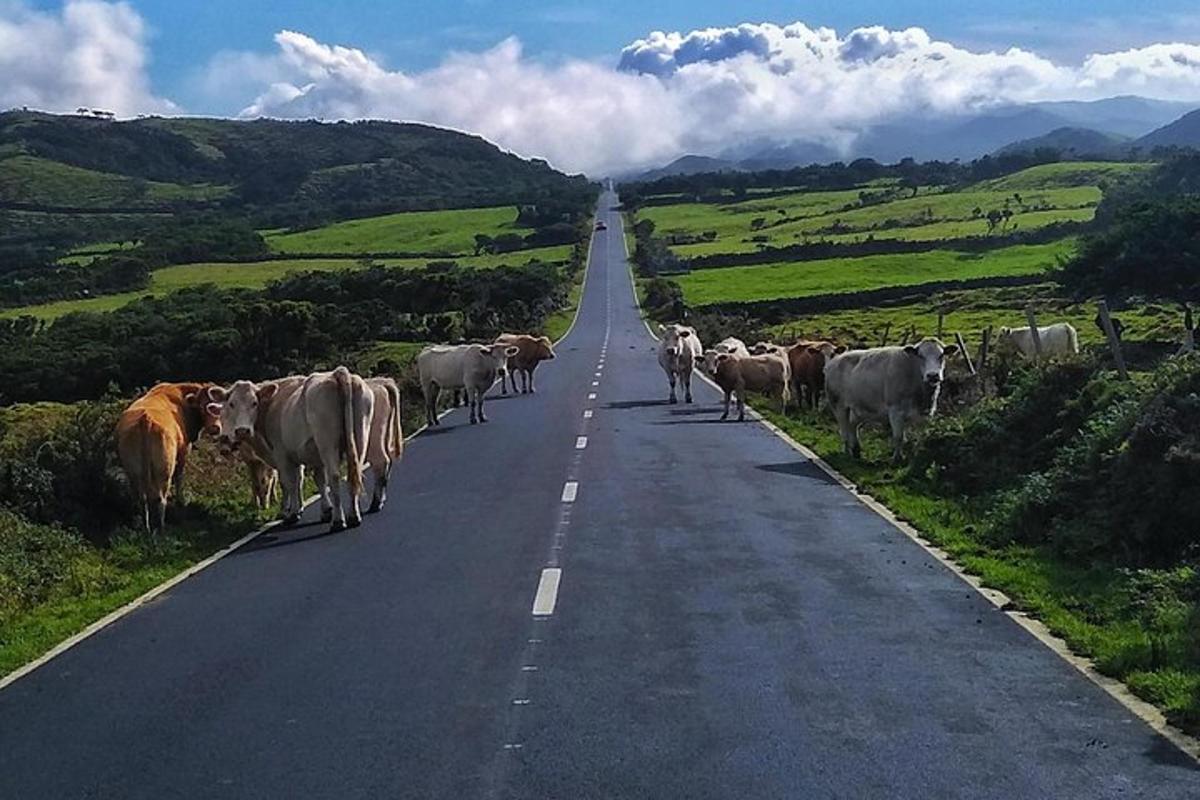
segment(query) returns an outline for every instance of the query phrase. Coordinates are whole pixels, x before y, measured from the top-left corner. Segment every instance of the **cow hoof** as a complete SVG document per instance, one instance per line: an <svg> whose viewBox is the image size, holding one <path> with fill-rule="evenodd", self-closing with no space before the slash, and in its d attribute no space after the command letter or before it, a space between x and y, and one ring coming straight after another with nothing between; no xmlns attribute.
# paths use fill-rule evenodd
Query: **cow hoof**
<svg viewBox="0 0 1200 800"><path fill-rule="evenodd" d="M280 521L280 527L287 528L293 527L298 523L300 519L299 515L287 515L289 516L282 517Z"/></svg>
<svg viewBox="0 0 1200 800"><path fill-rule="evenodd" d="M321 512L320 521L323 522L330 522L333 518L333 514L332 509L326 509Z"/></svg>
<svg viewBox="0 0 1200 800"><path fill-rule="evenodd" d="M691 396L687 396L689 397L686 397L685 402L687 404L692 404L693 400Z"/></svg>
<svg viewBox="0 0 1200 800"><path fill-rule="evenodd" d="M477 424L477 422L478 422L476 418L472 417L471 419L470 417L470 424L473 425Z"/></svg>
<svg viewBox="0 0 1200 800"><path fill-rule="evenodd" d="M677 404L678 400L674 397L670 397L668 401L668 404Z"/></svg>
<svg viewBox="0 0 1200 800"><path fill-rule="evenodd" d="M362 521L361 517L349 517L345 525L350 528L356 528L362 526Z"/></svg>
<svg viewBox="0 0 1200 800"><path fill-rule="evenodd" d="M487 423L489 420L485 417L480 416L479 421L481 423Z"/></svg>
<svg viewBox="0 0 1200 800"><path fill-rule="evenodd" d="M383 503L379 501L372 501L372 502L365 513L372 514L377 513L383 508Z"/></svg>
<svg viewBox="0 0 1200 800"><path fill-rule="evenodd" d="M346 528L346 523L340 520L331 523L329 531L331 533L336 533L344 531Z"/></svg>

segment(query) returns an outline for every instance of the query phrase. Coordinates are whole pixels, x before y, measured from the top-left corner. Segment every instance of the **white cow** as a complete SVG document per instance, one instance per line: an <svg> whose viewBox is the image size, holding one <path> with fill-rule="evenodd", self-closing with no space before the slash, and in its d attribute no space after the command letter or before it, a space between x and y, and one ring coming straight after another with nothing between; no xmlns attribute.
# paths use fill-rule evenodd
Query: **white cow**
<svg viewBox="0 0 1200 800"><path fill-rule="evenodd" d="M737 356L749 356L750 352L743 341L735 337L728 337L704 352L703 357L704 369L711 375L715 374L717 358L722 353Z"/></svg>
<svg viewBox="0 0 1200 800"><path fill-rule="evenodd" d="M1077 330L1070 324L1066 322L1037 327L1043 357L1048 357L1079 353ZM997 345L1000 349L1017 350L1024 358L1033 359L1037 355L1030 326L1016 328L1000 327Z"/></svg>
<svg viewBox="0 0 1200 800"><path fill-rule="evenodd" d="M498 372L507 360L520 351L516 346L468 344L464 345L436 345L424 348L416 359L425 405L427 424L437 427L437 402L441 390L465 389L470 409L470 424L487 421L483 408L484 394L495 383Z"/></svg>
<svg viewBox="0 0 1200 800"><path fill-rule="evenodd" d="M666 326L660 325L659 329L662 334L658 350L658 361L666 373L670 384L669 404L677 403L676 388L677 381L682 384L685 394L685 403L692 403L691 384L691 377L693 369L703 353L703 347L693 328L676 324Z"/></svg>
<svg viewBox="0 0 1200 800"><path fill-rule="evenodd" d="M333 371L286 378L258 385L249 381L238 381L229 388L223 403L210 405L210 410L219 415L221 435L227 441L250 442L258 456L278 470L283 494L282 514L285 525L298 522L302 508L301 491L305 466L312 468L321 498L322 518L331 522L332 532L361 524L359 501L363 487L362 474L373 417L374 395L363 380L342 366ZM347 472L351 500L349 514L343 506L341 469L344 460Z"/></svg>
<svg viewBox="0 0 1200 800"><path fill-rule="evenodd" d="M374 407L367 448L366 459L374 477L374 488L368 513L378 512L386 501L386 490L392 468L402 457L404 444L401 419L401 404L399 387L391 377L374 377L365 381L374 396Z"/></svg>
<svg viewBox="0 0 1200 800"><path fill-rule="evenodd" d="M847 351L830 359L824 367L825 387L830 406L836 418L846 452L856 457L860 455L859 428L869 420L888 420L892 434L893 460L902 459L906 427L921 418L935 413L944 373L945 360L957 352L957 345L945 346L936 338L926 338L914 345L885 347Z"/></svg>

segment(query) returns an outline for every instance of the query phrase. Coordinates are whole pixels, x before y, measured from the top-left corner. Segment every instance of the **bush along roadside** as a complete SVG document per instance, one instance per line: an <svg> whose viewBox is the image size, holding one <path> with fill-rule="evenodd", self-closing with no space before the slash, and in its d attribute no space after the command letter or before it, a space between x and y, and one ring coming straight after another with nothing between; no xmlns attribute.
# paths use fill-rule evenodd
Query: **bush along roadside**
<svg viewBox="0 0 1200 800"><path fill-rule="evenodd" d="M1005 592L1019 609L1039 618L1078 653L1092 658L1101 672L1124 681L1135 693L1161 707L1173 723L1194 735L1200 731L1200 500L1194 493L1200 477L1200 364L1193 360L1169 362L1126 383L1082 358L1025 369L1012 377L1002 395L932 421L912 441L906 466L891 466L882 430L865 436L862 461L845 457L828 411L783 417L766 402L755 403L762 413L916 528L989 586Z"/></svg>

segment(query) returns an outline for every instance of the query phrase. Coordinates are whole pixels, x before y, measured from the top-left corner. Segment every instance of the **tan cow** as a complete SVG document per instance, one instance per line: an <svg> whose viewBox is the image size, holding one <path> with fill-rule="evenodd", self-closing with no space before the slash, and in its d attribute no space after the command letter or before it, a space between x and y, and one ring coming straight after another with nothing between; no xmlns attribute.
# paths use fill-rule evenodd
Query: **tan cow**
<svg viewBox="0 0 1200 800"><path fill-rule="evenodd" d="M401 403L399 387L391 377L375 377L365 381L375 397L372 421L367 446L366 460L374 476L374 490L367 514L380 511L386 501L386 490L392 468L402 455L404 444L401 419Z"/></svg>
<svg viewBox="0 0 1200 800"><path fill-rule="evenodd" d="M302 508L302 486L305 466L313 469L321 500L322 516L335 532L361 524L359 500L362 492L362 474L373 415L375 396L362 379L342 366L333 371L286 378L258 385L248 381L238 381L229 389L223 403L209 406L220 415L221 437L228 441L249 442L258 456L278 470L283 494L282 514L285 525L298 522ZM343 503L341 469L344 460L349 480L350 506L348 513Z"/></svg>
<svg viewBox="0 0 1200 800"><path fill-rule="evenodd" d="M255 505L260 510L265 510L278 499L278 471L256 454L250 442L238 442L237 456L245 464Z"/></svg>
<svg viewBox="0 0 1200 800"><path fill-rule="evenodd" d="M150 533L162 530L165 524L165 513L167 501L173 490L178 501L183 499L183 475L188 450L210 423L205 410L220 389L212 384L192 383L159 383L132 403L120 416L116 429L116 443L118 455L133 490L141 502L145 529Z"/></svg>
<svg viewBox="0 0 1200 800"><path fill-rule="evenodd" d="M773 351L759 355L740 356L724 353L717 355L714 380L724 392L724 410L720 420L726 420L729 415L731 397L736 393L738 409L738 421L745 421L745 395L747 391L757 391L771 396L778 395L781 403L781 414L785 411L791 396L791 383L790 366L786 353Z"/></svg>
<svg viewBox="0 0 1200 800"><path fill-rule="evenodd" d="M494 343L502 347L515 346L519 350L516 354L508 358L506 363L500 371L500 379L503 395L508 393L506 377L511 380L513 393L517 393L517 375L523 379L521 393L534 393L534 371L541 361L555 359L551 340L545 336L536 337L528 335L504 333L497 337Z"/></svg>

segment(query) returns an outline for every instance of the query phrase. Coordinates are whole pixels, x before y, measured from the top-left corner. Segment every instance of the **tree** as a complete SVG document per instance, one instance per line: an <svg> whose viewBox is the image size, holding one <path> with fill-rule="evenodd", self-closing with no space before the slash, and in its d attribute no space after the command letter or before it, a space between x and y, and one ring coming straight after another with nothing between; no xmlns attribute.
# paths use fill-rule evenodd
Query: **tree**
<svg viewBox="0 0 1200 800"><path fill-rule="evenodd" d="M483 253L489 253L493 252L493 238L485 234L476 234L474 237L474 254L477 256Z"/></svg>

